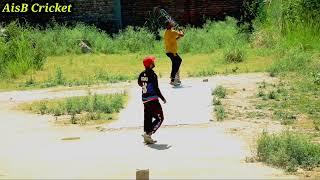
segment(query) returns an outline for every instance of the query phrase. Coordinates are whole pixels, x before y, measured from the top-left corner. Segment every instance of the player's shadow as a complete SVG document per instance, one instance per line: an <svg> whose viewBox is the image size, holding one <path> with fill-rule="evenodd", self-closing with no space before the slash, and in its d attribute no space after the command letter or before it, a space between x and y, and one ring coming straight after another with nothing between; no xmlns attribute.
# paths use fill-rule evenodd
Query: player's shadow
<svg viewBox="0 0 320 180"><path fill-rule="evenodd" d="M184 85L180 86L174 86L171 88L178 89L187 88L191 88L193 86L187 85Z"/></svg>
<svg viewBox="0 0 320 180"><path fill-rule="evenodd" d="M171 148L173 146L166 144L149 144L148 147L159 150L166 150Z"/></svg>

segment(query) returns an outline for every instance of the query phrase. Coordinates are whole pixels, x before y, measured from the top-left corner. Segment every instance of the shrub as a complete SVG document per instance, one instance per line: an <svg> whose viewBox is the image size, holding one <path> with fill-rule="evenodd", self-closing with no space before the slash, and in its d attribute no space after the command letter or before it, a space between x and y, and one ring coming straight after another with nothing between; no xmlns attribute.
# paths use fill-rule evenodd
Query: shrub
<svg viewBox="0 0 320 180"><path fill-rule="evenodd" d="M216 87L214 91L213 90L212 95L215 95L220 98L225 98L227 93L226 91L226 87L225 89L224 87L220 85L221 86Z"/></svg>
<svg viewBox="0 0 320 180"><path fill-rule="evenodd" d="M235 47L233 48L228 48L224 53L224 58L225 62L230 63L239 63L244 61L245 57L245 55L244 50L243 50L239 48Z"/></svg>
<svg viewBox="0 0 320 180"><path fill-rule="evenodd" d="M297 167L307 168L308 167L315 167L320 165L320 145L311 143L308 138L300 134L295 134L291 132L285 132L278 135L271 135L265 132L258 139L257 153L258 159L262 161L279 167L285 168L288 170L293 170Z"/></svg>
<svg viewBox="0 0 320 180"><path fill-rule="evenodd" d="M215 110L216 114L217 120L220 121L224 120L226 117L226 113L224 107L221 105L217 105L219 106L216 106L214 110Z"/></svg>

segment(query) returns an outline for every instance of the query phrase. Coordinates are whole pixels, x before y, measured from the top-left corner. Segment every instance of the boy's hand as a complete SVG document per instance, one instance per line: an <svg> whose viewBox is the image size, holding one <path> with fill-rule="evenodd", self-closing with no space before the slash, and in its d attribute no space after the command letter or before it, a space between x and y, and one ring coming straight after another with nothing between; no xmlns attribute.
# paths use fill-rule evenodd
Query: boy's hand
<svg viewBox="0 0 320 180"><path fill-rule="evenodd" d="M179 34L182 38L184 36L184 32L181 30L180 29Z"/></svg>
<svg viewBox="0 0 320 180"><path fill-rule="evenodd" d="M166 99L164 99L162 100L165 105L167 101L166 100Z"/></svg>

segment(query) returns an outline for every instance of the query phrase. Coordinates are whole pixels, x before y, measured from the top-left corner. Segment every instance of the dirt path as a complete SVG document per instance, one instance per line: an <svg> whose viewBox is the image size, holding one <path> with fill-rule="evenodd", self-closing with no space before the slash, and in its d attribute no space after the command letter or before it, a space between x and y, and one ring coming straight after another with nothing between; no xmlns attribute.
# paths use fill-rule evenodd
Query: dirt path
<svg viewBox="0 0 320 180"><path fill-rule="evenodd" d="M211 89L222 83L238 92L227 98L225 102L229 101L227 108L238 107L237 103L244 107L247 102L246 110L251 109L250 101L245 101L255 90L257 82L273 80L263 74L247 74L234 76L218 76L209 78L209 82L202 82L202 79L189 79L185 81L186 88L178 89L172 89L166 85L166 81L161 81L161 86L168 100L168 104L163 106L166 113L166 124L156 135L159 144L148 146L143 145L141 136L142 130L139 126L142 122L142 107L138 105L139 93L134 86L121 86L121 88L107 89L99 89L99 93L109 93L121 91L128 87L131 97L127 108L121 112L119 121L105 127L105 131L98 131L94 128L74 127L59 127L52 125L52 117L29 114L24 112L19 112L12 109L19 103L39 99L83 95L87 91L48 91L44 90L0 93L0 178L108 178L112 179L119 178L134 179L136 169L150 168L150 178L197 178L292 178L296 177L285 175L283 171L266 166L259 163L245 163L246 157L251 156L251 141L247 133L254 132L253 137L263 129L277 129L281 130L281 126L267 119L263 119L259 122L252 121L247 118L229 116L229 120L221 123L214 121L210 121L212 113L211 100ZM65 137L80 137L80 140L70 141L61 141ZM245 87L247 91L237 91ZM183 98L182 94L186 95L190 98ZM130 116L130 112L138 112L135 114ZM182 107L171 110L177 106ZM106 130L111 127L114 130Z"/></svg>

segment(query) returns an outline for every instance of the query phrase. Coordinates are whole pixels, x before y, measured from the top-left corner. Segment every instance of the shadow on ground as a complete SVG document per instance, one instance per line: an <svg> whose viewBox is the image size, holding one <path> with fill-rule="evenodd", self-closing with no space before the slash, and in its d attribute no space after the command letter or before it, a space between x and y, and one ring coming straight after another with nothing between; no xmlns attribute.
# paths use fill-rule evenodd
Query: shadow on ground
<svg viewBox="0 0 320 180"><path fill-rule="evenodd" d="M147 145L148 147L158 150L166 150L171 148L173 146L166 144L151 144Z"/></svg>

